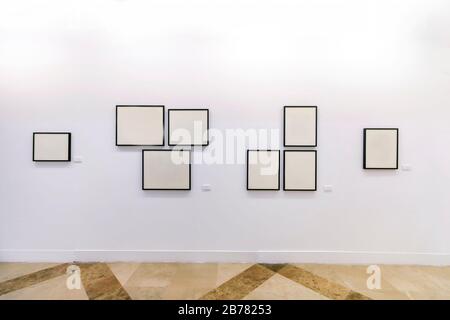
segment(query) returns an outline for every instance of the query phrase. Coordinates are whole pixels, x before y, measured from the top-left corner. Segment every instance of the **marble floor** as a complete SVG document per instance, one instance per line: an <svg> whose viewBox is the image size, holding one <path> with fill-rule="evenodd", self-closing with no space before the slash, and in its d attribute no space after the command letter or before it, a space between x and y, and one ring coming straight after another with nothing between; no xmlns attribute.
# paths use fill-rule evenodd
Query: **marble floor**
<svg viewBox="0 0 450 320"><path fill-rule="evenodd" d="M212 263L198 264L152 263L84 263L62 264L30 263L0 263L0 300L21 299L31 300L38 299L90 300L109 299L190 299L213 299L228 300L233 299L256 300L273 299L314 300L331 299L338 300L387 299L450 299L450 267L412 266L402 266L380 265L380 288L369 289L367 283L368 277L367 266L359 265L280 264L218 264Z"/></svg>

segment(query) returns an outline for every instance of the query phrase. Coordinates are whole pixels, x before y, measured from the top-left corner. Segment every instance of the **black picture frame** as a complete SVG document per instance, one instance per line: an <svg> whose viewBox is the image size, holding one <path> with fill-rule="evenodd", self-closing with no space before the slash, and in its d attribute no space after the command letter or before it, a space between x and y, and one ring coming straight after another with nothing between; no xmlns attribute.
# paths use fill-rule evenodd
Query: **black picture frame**
<svg viewBox="0 0 450 320"><path fill-rule="evenodd" d="M142 182L141 186L143 191L187 191L191 190L192 184L192 151L187 149L143 149L142 152L142 156L141 160L142 164L141 171L142 169L142 174L141 178ZM164 152L181 151L185 151L189 152L189 187L187 188L145 188L144 178L145 170L144 156L145 152L149 152L147 151L154 152Z"/></svg>
<svg viewBox="0 0 450 320"><path fill-rule="evenodd" d="M247 191L280 191L281 185L280 180L281 182L281 150L277 149L247 149L246 160L247 165L246 166L247 173L246 186ZM249 188L249 153L252 152L277 152L278 154L278 187L276 188Z"/></svg>
<svg viewBox="0 0 450 320"><path fill-rule="evenodd" d="M317 191L317 178L318 174L317 169L317 150L284 150L283 155L283 190L286 191ZM312 189L286 189L286 153L291 153L293 152L297 152L295 153L304 152L314 153L315 155L315 168L314 166L315 173L314 175L315 179L314 188Z"/></svg>
<svg viewBox="0 0 450 320"><path fill-rule="evenodd" d="M71 162L71 132L33 132L32 154L32 161L35 162ZM50 159L40 160L35 158L35 152L36 148L35 143L35 136L41 134L45 134L64 135L68 135L68 151L67 149L68 158L63 160L58 159L54 160L55 159Z"/></svg>
<svg viewBox="0 0 450 320"><path fill-rule="evenodd" d="M284 106L283 111L283 146L286 147L317 147L318 143L317 139L318 137L318 107L316 106ZM315 138L314 136L315 143L313 144L301 144L303 145L297 144L286 144L286 110L289 108L314 108L315 110Z"/></svg>
<svg viewBox="0 0 450 320"><path fill-rule="evenodd" d="M202 146L204 147L209 145L209 138L210 120L209 109L207 108L184 108L178 109L170 108L172 109L168 109L168 126L167 124L168 130L167 128L168 136L168 146ZM178 112L178 111L182 112L187 111L187 112L192 111L206 111L207 115L207 129L206 127L207 133L207 140L206 144L172 144L170 138L170 113L173 112Z"/></svg>
<svg viewBox="0 0 450 320"><path fill-rule="evenodd" d="M115 126L115 145L120 147L123 146L145 146L143 147L150 146L164 146L165 144L165 106L163 105L116 105L116 113L115 117L116 121ZM118 141L118 112L119 108L126 108L128 107L132 107L137 108L135 107L150 108L162 108L162 143L160 144L119 144Z"/></svg>
<svg viewBox="0 0 450 320"><path fill-rule="evenodd" d="M380 127L372 128L364 128L363 131L363 169L368 170L398 170L399 166L399 128ZM366 144L367 132L370 130L386 130L395 131L396 133L396 163L395 167L367 167L366 161L367 159L367 142Z"/></svg>

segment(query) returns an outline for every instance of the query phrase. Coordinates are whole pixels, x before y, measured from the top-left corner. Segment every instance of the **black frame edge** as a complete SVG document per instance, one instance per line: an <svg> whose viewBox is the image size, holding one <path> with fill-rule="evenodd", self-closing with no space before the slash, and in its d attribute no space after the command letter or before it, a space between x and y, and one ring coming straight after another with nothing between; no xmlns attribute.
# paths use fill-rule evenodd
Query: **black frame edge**
<svg viewBox="0 0 450 320"><path fill-rule="evenodd" d="M165 105L116 105L116 113L115 134L115 145L118 147L134 147L139 146L144 147L161 146L165 146ZM158 107L163 109L162 116L162 127L163 131L162 140L162 144L150 144L146 145L140 144L118 144L118 108L121 107Z"/></svg>
<svg viewBox="0 0 450 320"><path fill-rule="evenodd" d="M71 136L71 132L46 132L40 131L38 132L33 132L32 151L32 161L35 162L71 162L71 157L72 153L71 148L72 150ZM35 138L36 134L61 134L68 135L68 159L66 160L36 160L35 157Z"/></svg>
<svg viewBox="0 0 450 320"><path fill-rule="evenodd" d="M192 188L192 151L188 149L142 149L141 168L141 187L143 191L190 191ZM167 152L178 151L185 151L189 152L189 188L187 189L181 189L175 188L177 189L169 188L145 188L144 185L144 172L145 168L144 163L144 153L147 151Z"/></svg>
<svg viewBox="0 0 450 320"><path fill-rule="evenodd" d="M210 129L209 108L183 108L179 109L172 108L168 109L167 131L168 137L168 146L176 146L189 147L200 146L205 147L209 145L210 141L209 131ZM170 111L206 111L207 113L207 143L205 144L171 144L170 139Z"/></svg>
<svg viewBox="0 0 450 320"><path fill-rule="evenodd" d="M284 150L283 153L283 191L310 191L312 192L317 191L317 184L318 176L317 163L318 161L317 150ZM286 174L285 162L286 156L285 158L286 152L313 152L315 155L315 185L314 189L286 189L285 183L286 179L285 180Z"/></svg>
<svg viewBox="0 0 450 320"><path fill-rule="evenodd" d="M318 145L318 106L284 106L283 109L283 146L286 147L317 147ZM315 108L315 144L313 145L287 145L286 142L286 109L289 108Z"/></svg>

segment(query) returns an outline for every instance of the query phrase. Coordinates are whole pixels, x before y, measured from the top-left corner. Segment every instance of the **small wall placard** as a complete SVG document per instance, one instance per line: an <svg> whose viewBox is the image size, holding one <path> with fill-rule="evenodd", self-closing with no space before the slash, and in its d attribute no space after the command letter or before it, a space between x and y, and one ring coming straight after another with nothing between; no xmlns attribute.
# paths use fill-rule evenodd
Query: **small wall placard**
<svg viewBox="0 0 450 320"><path fill-rule="evenodd" d="M247 150L247 190L280 190L280 150Z"/></svg>
<svg viewBox="0 0 450 320"><path fill-rule="evenodd" d="M191 154L189 150L173 150L154 149L150 150L142 150L142 190L191 190Z"/></svg>
<svg viewBox="0 0 450 320"><path fill-rule="evenodd" d="M164 106L160 105L118 105L116 108L116 146L160 146L164 145Z"/></svg>
<svg viewBox="0 0 450 320"><path fill-rule="evenodd" d="M363 167L365 169L398 169L398 150L399 128L364 128Z"/></svg>
<svg viewBox="0 0 450 320"><path fill-rule="evenodd" d="M286 191L317 191L317 150L284 150L284 185L283 189Z"/></svg>
<svg viewBox="0 0 450 320"><path fill-rule="evenodd" d="M33 161L40 162L67 162L71 161L71 132L33 132Z"/></svg>
<svg viewBox="0 0 450 320"><path fill-rule="evenodd" d="M284 106L284 147L313 147L317 146L317 106Z"/></svg>
<svg viewBox="0 0 450 320"><path fill-rule="evenodd" d="M169 146L181 145L182 146L207 146L209 143L209 109L168 109L168 134Z"/></svg>

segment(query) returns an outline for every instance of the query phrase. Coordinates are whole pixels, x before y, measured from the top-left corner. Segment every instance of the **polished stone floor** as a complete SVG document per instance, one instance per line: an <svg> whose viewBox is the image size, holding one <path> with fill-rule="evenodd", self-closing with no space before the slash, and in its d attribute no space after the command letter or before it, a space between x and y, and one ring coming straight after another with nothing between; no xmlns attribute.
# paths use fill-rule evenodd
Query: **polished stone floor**
<svg viewBox="0 0 450 320"><path fill-rule="evenodd" d="M212 264L138 263L84 263L76 264L14 263L0 263L0 300L11 299L188 299L236 299L253 300L276 299L314 300L327 299L343 300L380 299L450 299L450 267L406 266L380 266L381 288L369 289L367 285L368 276L367 266L359 265L280 264Z"/></svg>

